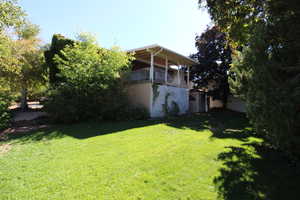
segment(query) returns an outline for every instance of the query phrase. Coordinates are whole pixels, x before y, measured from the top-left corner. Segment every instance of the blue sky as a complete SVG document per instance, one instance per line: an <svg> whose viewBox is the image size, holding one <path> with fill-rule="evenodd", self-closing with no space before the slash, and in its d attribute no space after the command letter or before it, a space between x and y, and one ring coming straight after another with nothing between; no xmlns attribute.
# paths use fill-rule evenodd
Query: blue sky
<svg viewBox="0 0 300 200"><path fill-rule="evenodd" d="M26 11L31 22L39 25L41 29L40 37L45 42L50 42L51 38L54 33L60 33L68 37L73 38L78 32L90 32L95 34L100 45L107 48L116 45L120 46L124 50L136 48L152 44L159 44L168 48L176 51L185 55L195 52L194 41L195 36L205 30L207 25L211 24L209 16L206 11L202 9L198 9L197 0L35 0L19 0L20 5Z"/></svg>

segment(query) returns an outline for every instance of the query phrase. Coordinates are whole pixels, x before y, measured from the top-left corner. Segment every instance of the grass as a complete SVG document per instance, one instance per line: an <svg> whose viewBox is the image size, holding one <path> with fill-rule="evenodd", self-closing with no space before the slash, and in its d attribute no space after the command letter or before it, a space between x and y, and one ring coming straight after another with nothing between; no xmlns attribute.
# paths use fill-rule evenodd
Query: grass
<svg viewBox="0 0 300 200"><path fill-rule="evenodd" d="M31 199L41 200L46 199L118 199L193 199L198 200L219 199L282 199L295 199L299 181L299 176L292 173L292 169L286 166L286 160L274 152L261 149L260 143L261 139L253 137L248 123L244 116L231 112L213 113L162 121L145 121L93 123L87 123L65 126L58 126L24 135L17 135L2 143L11 146L10 151L0 155L0 199L18 199L22 200Z"/></svg>

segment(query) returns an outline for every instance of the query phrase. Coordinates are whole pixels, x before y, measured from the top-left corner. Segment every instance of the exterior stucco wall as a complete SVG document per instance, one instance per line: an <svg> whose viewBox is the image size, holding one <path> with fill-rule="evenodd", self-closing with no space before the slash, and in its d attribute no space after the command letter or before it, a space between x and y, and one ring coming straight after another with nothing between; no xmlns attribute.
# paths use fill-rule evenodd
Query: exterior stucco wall
<svg viewBox="0 0 300 200"><path fill-rule="evenodd" d="M189 102L189 111L192 113L196 113L200 112L200 93L198 92L191 92L190 95L191 95L193 99L190 99Z"/></svg>
<svg viewBox="0 0 300 200"><path fill-rule="evenodd" d="M205 93L201 92L191 91L190 93L189 106L189 110L191 113L206 112L208 111L207 99L207 95Z"/></svg>
<svg viewBox="0 0 300 200"><path fill-rule="evenodd" d="M138 83L130 84L127 88L127 92L130 103L135 106L141 106L145 108L150 112L151 106L152 91L152 87L150 82L147 82L143 83Z"/></svg>
<svg viewBox="0 0 300 200"><path fill-rule="evenodd" d="M189 93L188 89L184 88L180 88L171 86L154 84L153 83L152 88L153 92L152 101L151 117L161 117L165 116L169 113L175 112L178 111L177 115L178 114L184 114L188 112L189 108Z"/></svg>
<svg viewBox="0 0 300 200"><path fill-rule="evenodd" d="M220 100L215 99L214 101L213 97L210 97L209 100L209 107L210 109L215 108L222 108L223 106L223 102ZM217 86L217 85L216 81L212 80L209 80L208 83L208 88L207 86L208 91L214 90Z"/></svg>
<svg viewBox="0 0 300 200"><path fill-rule="evenodd" d="M227 108L234 111L245 113L246 111L245 101L244 103L241 99L231 96L229 96L228 99Z"/></svg>
<svg viewBox="0 0 300 200"><path fill-rule="evenodd" d="M210 109L213 108L222 108L223 106L223 102L220 100L215 99L214 101L212 97L210 97L210 100L209 105Z"/></svg>

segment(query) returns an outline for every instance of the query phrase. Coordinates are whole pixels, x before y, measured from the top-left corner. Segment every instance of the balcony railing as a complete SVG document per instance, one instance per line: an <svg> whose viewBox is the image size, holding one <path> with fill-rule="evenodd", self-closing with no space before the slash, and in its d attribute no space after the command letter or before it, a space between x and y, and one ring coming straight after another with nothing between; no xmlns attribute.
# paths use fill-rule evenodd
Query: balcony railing
<svg viewBox="0 0 300 200"><path fill-rule="evenodd" d="M130 78L129 76L130 81L138 81L149 80L149 69L144 69L140 70L132 71L130 74Z"/></svg>
<svg viewBox="0 0 300 200"><path fill-rule="evenodd" d="M154 71L154 82L169 85L179 87L187 87L187 85L185 81L183 80L180 81L180 85L178 85L178 79L177 74L175 74L168 72L167 79L167 83L165 83L165 72L163 69L159 69L155 68ZM129 77L129 80L132 81L148 81L150 80L149 76L150 72L149 73L150 69L148 68L145 68L134 71L132 71Z"/></svg>

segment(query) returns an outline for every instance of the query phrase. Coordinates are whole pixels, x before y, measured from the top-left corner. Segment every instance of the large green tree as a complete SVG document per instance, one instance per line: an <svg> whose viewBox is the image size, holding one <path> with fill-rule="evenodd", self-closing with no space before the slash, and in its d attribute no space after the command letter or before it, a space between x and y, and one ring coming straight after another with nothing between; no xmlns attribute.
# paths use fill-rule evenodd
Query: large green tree
<svg viewBox="0 0 300 200"><path fill-rule="evenodd" d="M0 73L2 77L8 84L11 90L15 92L19 91L21 94L21 109L25 111L28 107L27 103L28 89L30 88L34 88L40 84L45 80L45 72L43 56L40 46L40 40L36 37L39 32L39 27L26 21L16 32L17 39L7 38L7 50L10 56L7 56L14 62L10 62L9 65L4 66L0 69Z"/></svg>
<svg viewBox="0 0 300 200"><path fill-rule="evenodd" d="M120 74L129 69L132 58L131 56L117 48L107 49L100 47L90 35L80 34L77 40L71 45L67 45L59 54L55 55L54 60L59 72L56 76L61 80L53 87L45 107L54 120L61 122L76 122L82 120L93 119L114 118L120 111L128 106L125 96L123 83Z"/></svg>
<svg viewBox="0 0 300 200"><path fill-rule="evenodd" d="M3 73L8 71L15 66L18 62L12 51L12 41L8 34L8 30L14 31L20 27L24 22L24 18L25 14L21 8L17 4L17 0L0 0L0 131L8 126L10 120L10 116L8 108L11 102L10 95L8 92L10 88L5 79Z"/></svg>
<svg viewBox="0 0 300 200"><path fill-rule="evenodd" d="M235 49L234 56L235 60L231 71L236 75L235 79L231 80L232 90L245 99L247 106L247 113L257 132L265 136L267 140L275 147L280 148L288 152L293 153L300 152L299 144L300 128L300 56L300 5L298 0L270 0L266 1L256 0L200 0L199 4L207 7L210 14L215 23L223 29L228 35L232 45Z"/></svg>
<svg viewBox="0 0 300 200"><path fill-rule="evenodd" d="M22 24L24 24L24 18L25 14L23 10L19 7L16 0L0 0L0 71L7 70L8 70L14 66L17 62L17 58L13 55L12 46L12 39L10 34L8 30L9 30L13 32L19 29ZM4 77L0 76L0 79Z"/></svg>

